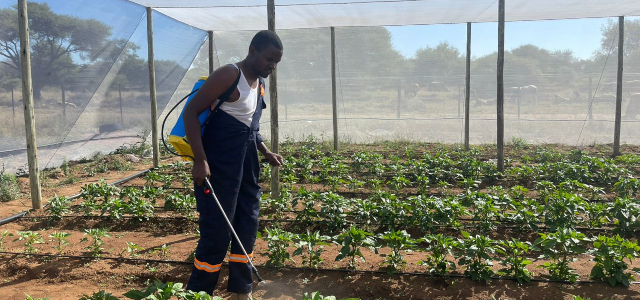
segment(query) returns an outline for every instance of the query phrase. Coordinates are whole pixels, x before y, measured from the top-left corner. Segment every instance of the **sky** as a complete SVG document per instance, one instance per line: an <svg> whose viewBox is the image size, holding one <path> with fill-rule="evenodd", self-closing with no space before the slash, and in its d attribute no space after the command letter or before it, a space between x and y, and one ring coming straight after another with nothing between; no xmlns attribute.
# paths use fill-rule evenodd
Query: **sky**
<svg viewBox="0 0 640 300"><path fill-rule="evenodd" d="M510 50L525 44L531 44L549 50L571 50L576 57L584 59L589 58L595 50L599 50L602 33L601 29L610 19L617 23L617 18L595 18L591 19L561 20L527 22L510 22L505 25L505 50ZM461 53L466 53L466 24L451 24L449 25L390 26L386 27L391 33L393 46L405 57L410 58L421 48L437 46L440 42L446 42L459 49ZM472 36L472 56L478 57L497 51L497 23L474 23L471 28ZM636 18L626 18L631 20Z"/></svg>

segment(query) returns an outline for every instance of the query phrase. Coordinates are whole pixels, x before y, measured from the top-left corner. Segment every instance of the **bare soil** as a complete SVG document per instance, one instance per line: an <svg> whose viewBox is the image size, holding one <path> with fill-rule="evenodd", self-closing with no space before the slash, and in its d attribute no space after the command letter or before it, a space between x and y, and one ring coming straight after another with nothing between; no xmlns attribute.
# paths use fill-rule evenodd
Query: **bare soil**
<svg viewBox="0 0 640 300"><path fill-rule="evenodd" d="M186 283L191 270L191 264L185 262L196 246L195 223L188 219L139 223L130 219L115 221L99 218L68 218L54 222L26 218L1 226L0 231L35 230L48 242L34 245L39 254L56 254L55 244L48 235L56 231L70 232L69 243L60 254L68 256L89 256L88 242L81 242L84 228L108 228L111 237L105 239L101 255L106 258L129 258L130 254L124 251L128 242L134 242L142 247L135 259L166 260L179 262L164 263L139 261L36 256L9 254L0 254L0 300L24 299L26 294L34 297L48 297L52 299L78 299L83 295L105 290L120 298L131 289L144 289L152 279ZM267 284L254 286L254 296L258 299L272 300L279 299L301 299L303 294L315 291L340 298L354 297L365 299L573 299L573 295L598 299L640 299L640 284L632 284L630 288L618 286L614 288L603 282L570 284L538 281L519 285L514 281L496 279L488 284L461 277L464 270L460 267L452 277L436 278L418 274L391 274L384 271L383 258L367 249L362 250L367 260L358 262L356 271L347 271L347 261L333 261L340 249L334 245L326 246L320 271L301 268L300 257L293 257L297 261L288 263L288 268L275 268L265 267L267 247L265 240L257 239L255 262L261 275L267 280ZM151 167L149 160L144 160L133 164L132 171L103 173L93 177L77 174L79 181L66 185L60 185L65 176L50 176L43 191L43 199L47 199L55 194L69 196L79 193L82 185L103 180L109 183ZM0 219L31 208L31 204L26 196L21 199L0 204ZM406 252L407 267L402 271L408 273L425 273L425 267L417 263L426 257L423 252ZM580 275L580 280L589 281L588 275L593 265L590 255L582 255L571 265ZM15 237L7 237L4 242L4 252L24 252L23 241L14 241ZM535 260L529 268L541 279L549 277L544 269L538 268L545 260ZM227 274L224 267L216 295L227 298L229 294L225 291ZM28 178L19 178L23 194L28 195ZM382 146L362 147L368 151L389 151ZM127 185L143 185L144 179L135 179ZM610 147L592 149L588 152L608 152ZM168 247L168 253L157 250L164 245ZM497 270L501 267L496 261L493 269ZM628 151L638 153L640 149L634 148ZM640 267L640 263L634 262L632 267ZM39 216L37 212L30 216ZM382 249L382 254L389 249Z"/></svg>

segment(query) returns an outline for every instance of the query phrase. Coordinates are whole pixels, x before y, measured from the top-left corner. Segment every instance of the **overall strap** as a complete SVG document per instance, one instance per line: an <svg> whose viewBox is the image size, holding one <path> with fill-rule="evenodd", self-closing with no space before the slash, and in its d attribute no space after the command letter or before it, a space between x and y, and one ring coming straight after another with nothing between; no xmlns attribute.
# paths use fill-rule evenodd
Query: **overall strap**
<svg viewBox="0 0 640 300"><path fill-rule="evenodd" d="M221 105L226 101L235 90L236 89L240 79L242 73L238 67L238 73L237 77L234 82L218 99L219 101L217 105L211 109L209 114L204 122L201 127L202 127L206 126L209 122L211 117L212 117L214 111L218 110Z"/></svg>

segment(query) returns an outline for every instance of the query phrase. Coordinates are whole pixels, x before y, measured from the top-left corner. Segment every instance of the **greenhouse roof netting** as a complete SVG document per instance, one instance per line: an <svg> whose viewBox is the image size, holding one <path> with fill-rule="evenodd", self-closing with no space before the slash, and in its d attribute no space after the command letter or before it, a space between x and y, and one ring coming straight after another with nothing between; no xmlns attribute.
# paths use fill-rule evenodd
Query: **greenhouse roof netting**
<svg viewBox="0 0 640 300"><path fill-rule="evenodd" d="M476 23L497 21L498 1L494 0L306 0L278 0L276 4L276 28L283 29L358 26L379 26L431 24ZM205 30L226 31L251 30L267 29L267 12L265 0L197 0L183 1L161 0L128 0L153 9L186 24ZM640 6L638 0L614 0L610 1L594 0L507 0L505 9L506 21L523 21L626 16L640 16Z"/></svg>

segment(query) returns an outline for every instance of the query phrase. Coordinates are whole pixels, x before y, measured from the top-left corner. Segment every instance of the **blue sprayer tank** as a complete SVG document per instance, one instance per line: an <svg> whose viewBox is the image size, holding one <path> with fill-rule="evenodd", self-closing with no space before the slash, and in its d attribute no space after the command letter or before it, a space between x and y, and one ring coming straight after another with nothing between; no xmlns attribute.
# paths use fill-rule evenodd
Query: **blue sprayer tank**
<svg viewBox="0 0 640 300"><path fill-rule="evenodd" d="M168 140L179 154L185 156L180 156L186 160L192 160L186 156L194 157L193 152L189 143L187 139L186 132L183 119L184 109L194 96L197 93L194 93L189 96L177 121L170 133ZM202 126L210 114L210 110L206 108L198 117L199 122L202 128ZM207 78L207 76L203 76L195 83L192 89L192 92L200 88Z"/></svg>

